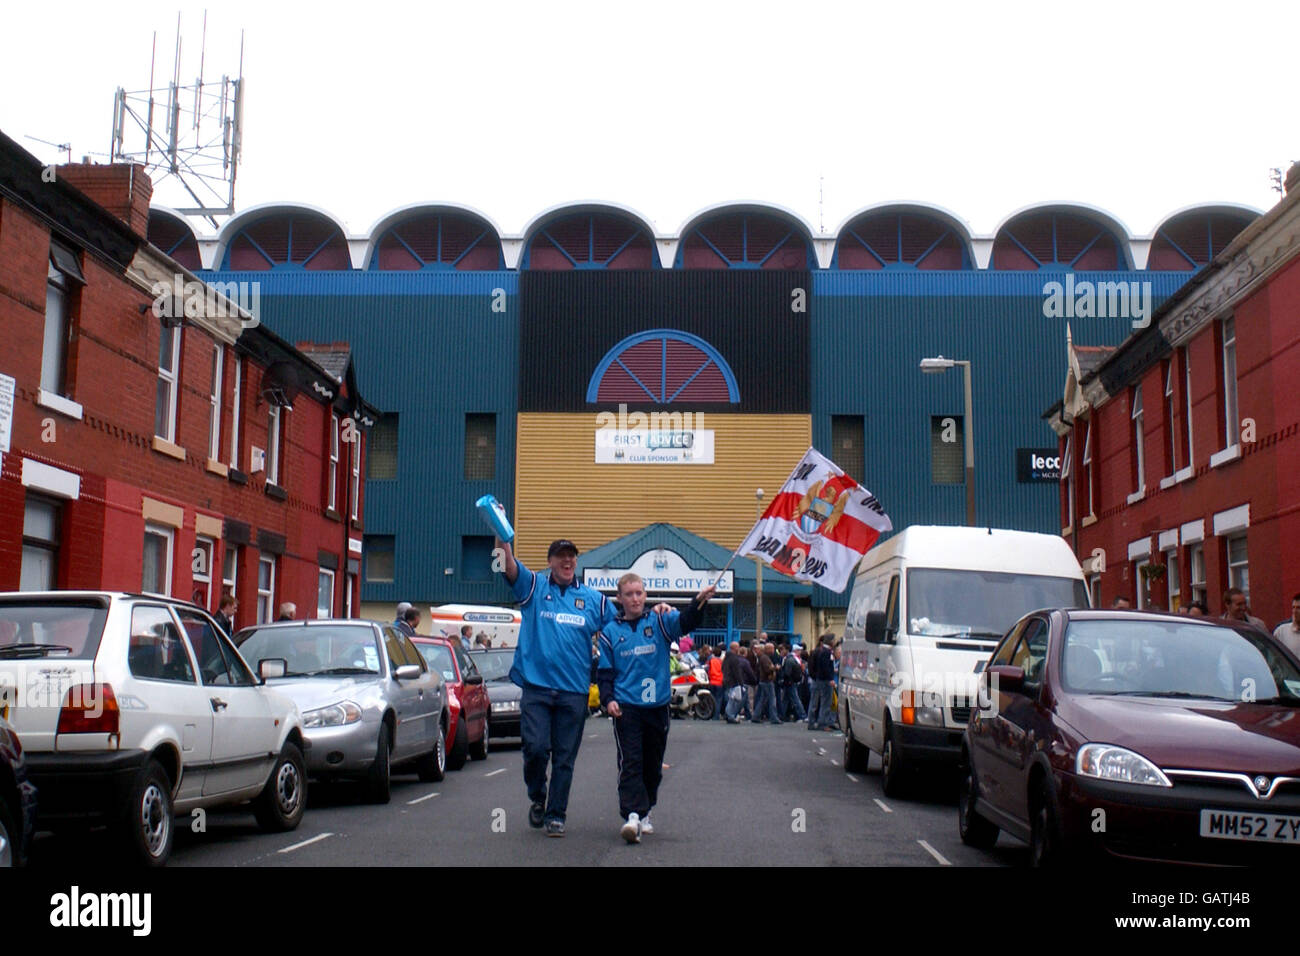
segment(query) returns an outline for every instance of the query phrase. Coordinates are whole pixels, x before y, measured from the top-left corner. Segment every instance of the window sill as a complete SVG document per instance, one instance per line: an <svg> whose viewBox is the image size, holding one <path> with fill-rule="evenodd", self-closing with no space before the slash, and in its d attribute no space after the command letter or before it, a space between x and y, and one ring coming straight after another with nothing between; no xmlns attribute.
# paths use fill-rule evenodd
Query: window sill
<svg viewBox="0 0 1300 956"><path fill-rule="evenodd" d="M228 476L229 471L228 466L215 460L208 459L205 466L207 471L224 478Z"/></svg>
<svg viewBox="0 0 1300 956"><path fill-rule="evenodd" d="M1193 470L1191 466L1187 466L1162 479L1159 485L1162 491L1191 478L1193 474Z"/></svg>
<svg viewBox="0 0 1300 956"><path fill-rule="evenodd" d="M334 521L339 522L343 521L342 515L333 508L327 508L324 511L324 516Z"/></svg>
<svg viewBox="0 0 1300 956"><path fill-rule="evenodd" d="M1063 527L1061 533L1062 537L1067 537L1072 535L1074 530L1072 524L1067 526Z"/></svg>
<svg viewBox="0 0 1300 956"><path fill-rule="evenodd" d="M352 529L360 531L364 529L363 523L359 520L354 518L349 521L350 525Z"/></svg>
<svg viewBox="0 0 1300 956"><path fill-rule="evenodd" d="M1241 457L1241 444L1235 443L1212 455L1210 459L1210 467L1215 468L1235 460Z"/></svg>
<svg viewBox="0 0 1300 956"><path fill-rule="evenodd" d="M82 405L59 394L47 391L42 388L38 390L37 404L78 421L83 420L83 409Z"/></svg>
<svg viewBox="0 0 1300 956"><path fill-rule="evenodd" d="M230 467L227 476L230 481L240 485L247 485L248 477L246 474L235 467Z"/></svg>
<svg viewBox="0 0 1300 956"><path fill-rule="evenodd" d="M179 446L162 438L155 436L152 441L152 450L184 462L187 458L185 450Z"/></svg>
<svg viewBox="0 0 1300 956"><path fill-rule="evenodd" d="M1126 504L1131 505L1141 501L1145 498L1146 492L1146 488L1144 484L1139 490L1126 497Z"/></svg>
<svg viewBox="0 0 1300 956"><path fill-rule="evenodd" d="M286 501L288 496L287 491L283 488L275 484L268 482L263 490L267 496L279 501Z"/></svg>
<svg viewBox="0 0 1300 956"><path fill-rule="evenodd" d="M1088 515L1090 516L1083 517L1081 521L1081 528L1085 528L1097 523L1098 519L1095 515Z"/></svg>

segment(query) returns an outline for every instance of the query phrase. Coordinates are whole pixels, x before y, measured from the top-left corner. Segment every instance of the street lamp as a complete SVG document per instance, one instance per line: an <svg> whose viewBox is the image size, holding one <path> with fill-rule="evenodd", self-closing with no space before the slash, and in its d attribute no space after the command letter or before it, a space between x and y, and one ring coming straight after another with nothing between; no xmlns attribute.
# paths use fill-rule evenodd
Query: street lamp
<svg viewBox="0 0 1300 956"><path fill-rule="evenodd" d="M756 571L756 620L754 637L755 643L762 630L762 598L763 564L762 558L756 553L755 557ZM756 526L761 517L761 503L764 493L762 488L757 488L755 492L756 502Z"/></svg>
<svg viewBox="0 0 1300 956"><path fill-rule="evenodd" d="M965 452L966 514L967 526L975 526L974 455L973 432L973 409L970 360L950 360L941 355L933 358L923 358L918 366L926 374L941 374L955 366L962 366L964 373L964 421L963 425Z"/></svg>

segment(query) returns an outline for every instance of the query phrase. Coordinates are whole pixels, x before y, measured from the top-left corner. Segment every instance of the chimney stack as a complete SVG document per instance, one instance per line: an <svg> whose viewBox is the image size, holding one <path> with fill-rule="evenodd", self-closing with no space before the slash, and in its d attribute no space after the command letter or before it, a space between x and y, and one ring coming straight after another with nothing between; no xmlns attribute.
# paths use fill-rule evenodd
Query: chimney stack
<svg viewBox="0 0 1300 956"><path fill-rule="evenodd" d="M58 181L69 185L122 221L138 236L145 237L147 233L152 184L143 166L134 164L94 164L84 163L58 165L56 175Z"/></svg>

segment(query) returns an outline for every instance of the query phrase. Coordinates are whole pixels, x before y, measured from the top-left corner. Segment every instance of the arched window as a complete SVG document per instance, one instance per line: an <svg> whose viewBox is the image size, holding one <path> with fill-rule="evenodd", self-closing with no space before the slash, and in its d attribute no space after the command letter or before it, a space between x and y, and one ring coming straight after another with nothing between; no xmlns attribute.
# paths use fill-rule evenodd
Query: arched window
<svg viewBox="0 0 1300 956"><path fill-rule="evenodd" d="M185 267L193 271L201 268L200 254L195 236L184 222L164 213L155 210L150 213L147 231L147 239L153 245Z"/></svg>
<svg viewBox="0 0 1300 956"><path fill-rule="evenodd" d="M1111 271L1129 268L1119 240L1114 232L1090 218L1069 212L1029 212L1007 223L995 236L991 268L998 270L1074 270Z"/></svg>
<svg viewBox="0 0 1300 956"><path fill-rule="evenodd" d="M850 223L840 235L836 245L834 268L845 270L918 269L923 270L958 270L970 268L970 259L964 239L955 229L939 219L912 213L875 212L866 214Z"/></svg>
<svg viewBox="0 0 1300 956"><path fill-rule="evenodd" d="M491 227L472 218L464 216L436 214L412 217L387 229L377 242L368 269L389 271L434 270L489 271L503 268L500 241Z"/></svg>
<svg viewBox="0 0 1300 956"><path fill-rule="evenodd" d="M725 359L706 341L688 333L667 329L656 329L628 336L608 351L597 367L589 383L586 401L592 403L628 402L667 405L675 403L739 403L739 394L734 375Z"/></svg>
<svg viewBox="0 0 1300 956"><path fill-rule="evenodd" d="M811 269L808 241L795 226L777 216L758 213L732 214L720 215L700 222L689 229L679 247L677 267L689 269Z"/></svg>
<svg viewBox="0 0 1300 956"><path fill-rule="evenodd" d="M600 213L575 215L553 220L535 232L529 242L523 264L524 269L559 271L591 269L651 269L656 267L652 237L645 227L631 218L610 214Z"/></svg>
<svg viewBox="0 0 1300 956"><path fill-rule="evenodd" d="M1170 271L1195 270L1206 264L1223 250L1255 217L1245 212L1210 212L1193 210L1174 217L1161 225L1153 239L1146 268L1155 271Z"/></svg>
<svg viewBox="0 0 1300 956"><path fill-rule="evenodd" d="M346 241L339 227L324 217L308 213L294 213L268 216L239 230L230 242L221 269L235 271L265 271L273 269L338 270L349 269L351 265Z"/></svg>

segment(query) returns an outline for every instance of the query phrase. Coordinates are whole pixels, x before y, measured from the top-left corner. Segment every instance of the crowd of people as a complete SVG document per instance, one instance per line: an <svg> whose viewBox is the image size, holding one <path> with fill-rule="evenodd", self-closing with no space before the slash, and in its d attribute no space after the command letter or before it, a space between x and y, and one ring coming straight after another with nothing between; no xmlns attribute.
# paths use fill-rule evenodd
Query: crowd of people
<svg viewBox="0 0 1300 956"><path fill-rule="evenodd" d="M1225 621L1247 624L1264 633L1268 633L1295 653L1300 654L1300 593L1295 594L1291 602L1291 616L1272 628L1262 619L1252 614L1245 591L1236 587L1231 587L1223 594L1221 619ZM1210 617L1207 601L1197 600L1180 606L1176 614L1193 617ZM1112 603L1113 609L1132 609L1132 603L1128 597L1117 596ZM1162 610L1157 606L1152 605L1148 610Z"/></svg>

